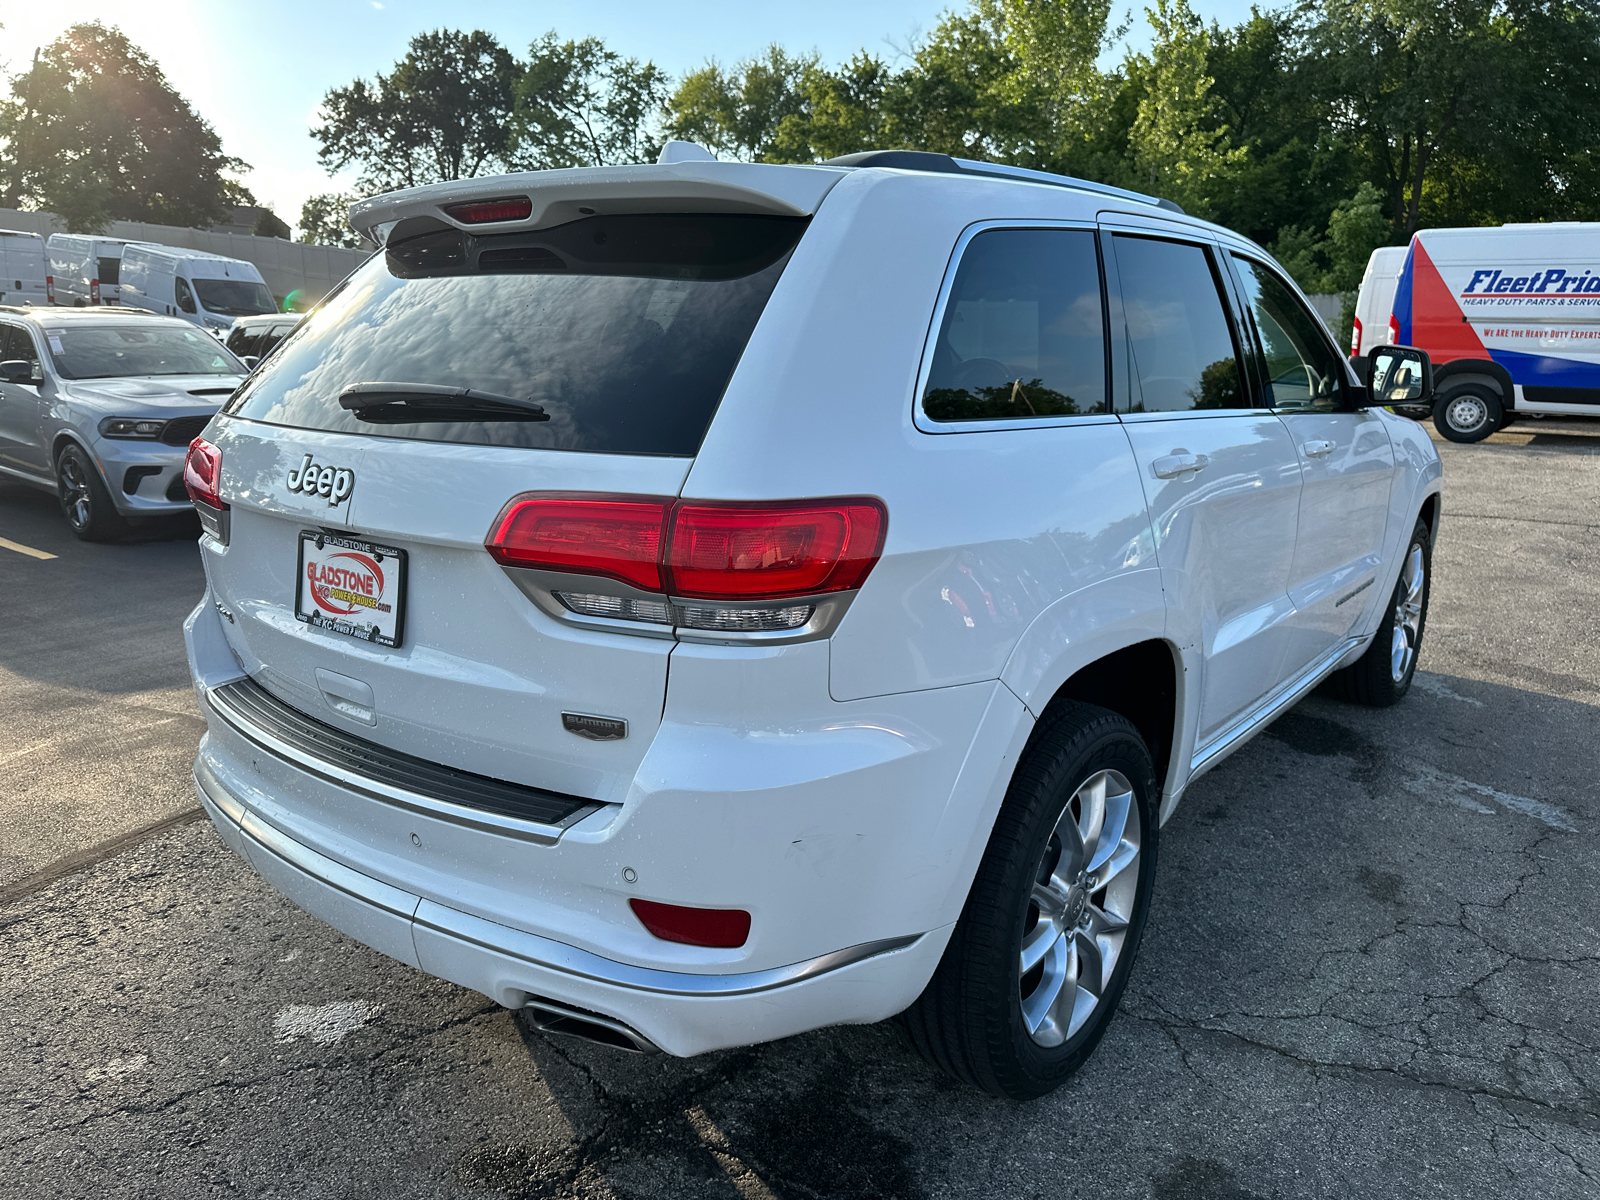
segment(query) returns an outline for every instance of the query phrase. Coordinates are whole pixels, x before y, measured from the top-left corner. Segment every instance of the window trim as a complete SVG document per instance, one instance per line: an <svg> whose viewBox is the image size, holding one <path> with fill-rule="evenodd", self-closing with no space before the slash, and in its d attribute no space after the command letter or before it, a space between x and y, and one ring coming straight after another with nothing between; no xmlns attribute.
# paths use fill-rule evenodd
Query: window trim
<svg viewBox="0 0 1600 1200"><path fill-rule="evenodd" d="M1042 428L1117 422L1111 343L1112 336L1106 268L1096 222L1089 220L993 219L974 222L963 229L954 246L940 286L915 379L912 400L913 425L922 433L938 435ZM969 244L980 234L997 230L1033 231L1044 230L1074 230L1094 235L1100 287L1105 349L1106 411L1101 413L964 421L941 421L927 415L922 406L936 345L959 269Z"/></svg>
<svg viewBox="0 0 1600 1200"><path fill-rule="evenodd" d="M1253 375L1262 400L1266 401L1269 395L1264 345L1235 259L1247 260L1255 268L1266 272L1278 281L1312 318L1334 358L1344 366L1341 381L1342 402L1336 409L1282 409L1269 403L1263 406L1279 416L1306 413L1326 415L1332 413L1353 411L1353 386L1348 357L1339 346L1323 320L1306 301L1298 286L1288 279L1285 272L1265 261L1264 257L1232 247L1222 247L1227 259L1228 268L1252 342Z"/></svg>
<svg viewBox="0 0 1600 1200"><path fill-rule="evenodd" d="M1130 363L1117 414L1122 421L1153 421L1265 415L1273 411L1264 403L1265 397L1256 384L1256 344L1248 339L1235 276L1225 248L1219 242L1198 236L1192 231L1158 227L1109 225L1102 227L1108 240L1118 236L1170 242L1201 249L1208 261L1240 369L1240 382L1249 405L1240 408L1131 411L1132 396L1137 380ZM1122 313L1124 341L1130 356L1131 347L1126 338L1125 317ZM1117 278L1119 310L1121 314L1120 267ZM1108 252L1115 256L1113 245Z"/></svg>

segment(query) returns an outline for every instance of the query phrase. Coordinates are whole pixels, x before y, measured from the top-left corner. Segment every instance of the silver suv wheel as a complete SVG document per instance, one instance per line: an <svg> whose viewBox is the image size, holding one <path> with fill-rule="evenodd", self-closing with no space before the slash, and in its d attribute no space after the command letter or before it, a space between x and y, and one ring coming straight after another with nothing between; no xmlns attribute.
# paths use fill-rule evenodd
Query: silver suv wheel
<svg viewBox="0 0 1600 1200"><path fill-rule="evenodd" d="M1421 545L1412 543L1402 568L1395 604L1390 660L1392 678L1397 685L1404 682L1415 658L1421 632L1426 576L1426 566Z"/></svg>

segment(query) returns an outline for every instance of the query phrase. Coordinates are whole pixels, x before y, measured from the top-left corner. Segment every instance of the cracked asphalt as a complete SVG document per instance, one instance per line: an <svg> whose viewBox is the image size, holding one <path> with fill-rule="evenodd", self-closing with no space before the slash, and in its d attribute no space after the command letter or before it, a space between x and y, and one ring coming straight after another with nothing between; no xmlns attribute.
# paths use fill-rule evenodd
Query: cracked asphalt
<svg viewBox="0 0 1600 1200"><path fill-rule="evenodd" d="M201 822L182 822L194 733L182 698L182 649L156 615L180 616L194 594L141 589L141 561L186 581L181 538L104 549L52 544L53 562L0 558L0 598L11 630L0 641L0 813L7 835L0 887L0 1195L24 1197L846 1197L1055 1197L1234 1200L1274 1197L1593 1197L1600 1193L1600 784L1600 436L1530 421L1475 447L1446 446L1445 517L1418 686L1400 707L1375 713L1312 696L1196 786L1164 831L1154 911L1122 1010L1091 1063L1062 1090L1029 1106L1001 1102L948 1083L913 1057L893 1025L823 1030L775 1044L686 1060L630 1056L538 1033L482 997L426 977L344 938L277 896ZM0 488L0 538L44 537L34 501ZM38 608L19 639L15 615L44 577L76 591L63 616ZM128 816L126 745L148 793Z"/></svg>

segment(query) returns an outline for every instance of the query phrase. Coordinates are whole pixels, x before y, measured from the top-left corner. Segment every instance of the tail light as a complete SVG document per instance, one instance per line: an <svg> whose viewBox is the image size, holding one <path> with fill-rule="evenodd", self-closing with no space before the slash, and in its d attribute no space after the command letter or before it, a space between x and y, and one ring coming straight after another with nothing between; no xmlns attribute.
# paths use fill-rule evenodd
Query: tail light
<svg viewBox="0 0 1600 1200"><path fill-rule="evenodd" d="M91 304L100 304L100 282L96 279L90 281L90 287L89 291Z"/></svg>
<svg viewBox="0 0 1600 1200"><path fill-rule="evenodd" d="M228 541L228 505L220 498L221 451L202 437L197 437L191 442L185 462L183 478L185 486L206 532L224 544Z"/></svg>
<svg viewBox="0 0 1600 1200"><path fill-rule="evenodd" d="M46 298L48 303L55 304L55 292L53 275L47 275L45 280L46 286Z"/></svg>
<svg viewBox="0 0 1600 1200"><path fill-rule="evenodd" d="M692 945L723 948L738 948L747 941L751 923L749 911L734 909L707 909L674 905L638 899L630 899L629 903L635 914L653 935L663 940Z"/></svg>
<svg viewBox="0 0 1600 1200"><path fill-rule="evenodd" d="M1389 344L1396 345L1400 344L1400 332L1398 322L1395 316L1392 313L1389 318L1387 328Z"/></svg>
<svg viewBox="0 0 1600 1200"><path fill-rule="evenodd" d="M734 635L798 630L812 619L818 598L859 589L881 555L888 520L884 504L871 497L752 503L671 500L667 498L556 493L524 493L509 502L492 527L485 549L502 565L619 581L637 592L670 597L671 602L595 589L553 591L565 610L585 616L642 621Z"/></svg>
<svg viewBox="0 0 1600 1200"><path fill-rule="evenodd" d="M1350 354L1353 356L1359 355L1361 351L1362 331L1362 323L1358 317L1353 320L1351 345Z"/></svg>
<svg viewBox="0 0 1600 1200"><path fill-rule="evenodd" d="M471 224L523 220L531 216L532 206L529 197L508 197L481 201L465 202L443 206L443 212L464 224Z"/></svg>

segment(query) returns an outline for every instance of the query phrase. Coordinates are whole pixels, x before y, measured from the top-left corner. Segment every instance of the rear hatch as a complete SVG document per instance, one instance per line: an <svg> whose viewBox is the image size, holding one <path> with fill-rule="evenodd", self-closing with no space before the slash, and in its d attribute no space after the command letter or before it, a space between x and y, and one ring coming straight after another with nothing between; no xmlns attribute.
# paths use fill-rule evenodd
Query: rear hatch
<svg viewBox="0 0 1600 1200"><path fill-rule="evenodd" d="M661 719L672 640L575 624L536 605L483 547L509 499L530 490L677 495L726 384L807 220L747 213L593 216L546 229L482 234L427 217L407 223L273 353L225 408L208 435L221 452L221 496L229 506L228 545L204 541L213 594L234 620L223 627L242 665L269 693L327 724L409 755L494 778L600 801L620 801Z"/></svg>

